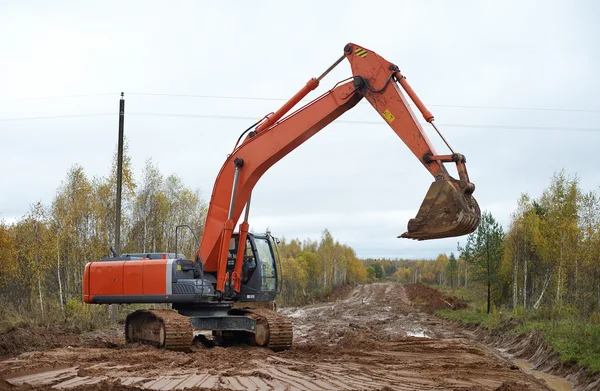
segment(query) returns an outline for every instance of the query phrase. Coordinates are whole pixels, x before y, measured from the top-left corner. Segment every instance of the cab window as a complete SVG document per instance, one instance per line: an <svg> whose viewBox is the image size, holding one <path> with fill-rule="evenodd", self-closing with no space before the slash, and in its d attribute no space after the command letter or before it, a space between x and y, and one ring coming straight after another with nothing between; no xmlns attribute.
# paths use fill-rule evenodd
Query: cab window
<svg viewBox="0 0 600 391"><path fill-rule="evenodd" d="M257 252L260 260L260 264L262 280L262 291L275 291L276 287L276 276L275 263L273 255L269 243L266 238L255 238L255 243Z"/></svg>

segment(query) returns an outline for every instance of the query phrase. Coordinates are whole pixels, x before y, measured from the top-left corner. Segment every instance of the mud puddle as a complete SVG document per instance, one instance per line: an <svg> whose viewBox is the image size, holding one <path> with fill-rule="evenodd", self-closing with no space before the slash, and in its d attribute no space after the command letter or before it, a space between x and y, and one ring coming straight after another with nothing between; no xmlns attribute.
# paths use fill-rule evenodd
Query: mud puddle
<svg viewBox="0 0 600 391"><path fill-rule="evenodd" d="M408 337L425 338L430 338L423 329L419 331L406 331L406 333Z"/></svg>
<svg viewBox="0 0 600 391"><path fill-rule="evenodd" d="M537 378L545 381L549 388L556 391L573 391L573 389L570 382L562 378L540 371L533 369L533 365L525 360L521 359L513 359L514 364L518 366L522 370L527 373L532 375Z"/></svg>

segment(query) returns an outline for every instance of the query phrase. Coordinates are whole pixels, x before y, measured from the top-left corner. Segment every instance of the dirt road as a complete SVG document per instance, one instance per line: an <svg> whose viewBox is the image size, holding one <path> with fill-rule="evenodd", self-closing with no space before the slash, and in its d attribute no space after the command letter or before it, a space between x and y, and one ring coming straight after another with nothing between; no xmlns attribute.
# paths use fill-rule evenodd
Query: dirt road
<svg viewBox="0 0 600 391"><path fill-rule="evenodd" d="M124 346L122 340L116 340L104 347L68 347L38 352L32 352L0 362L0 389L27 384L41 388L111 389L116 390L144 389L165 390L190 388L203 389L258 390L498 390L548 390L542 382L522 372L491 349L471 339L468 334L416 309L409 301L402 286L382 283L356 287L346 298L331 303L281 310L294 320L294 347L289 351L277 353L261 348L247 346L207 348L197 344L191 353L185 354L158 350L147 346Z"/></svg>

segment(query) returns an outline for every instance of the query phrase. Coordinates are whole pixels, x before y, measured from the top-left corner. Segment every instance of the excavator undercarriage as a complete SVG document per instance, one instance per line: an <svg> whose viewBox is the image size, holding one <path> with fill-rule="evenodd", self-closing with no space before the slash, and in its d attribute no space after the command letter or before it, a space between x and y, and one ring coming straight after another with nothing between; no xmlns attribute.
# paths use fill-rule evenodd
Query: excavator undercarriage
<svg viewBox="0 0 600 391"><path fill-rule="evenodd" d="M188 351L194 339L194 330L212 331L215 343L224 346L240 343L245 343L265 347L275 351L287 350L291 347L293 334L291 320L278 314L276 311L263 308L257 309L235 309L233 313L221 318L228 321L222 323L222 329L206 317L193 317L182 315L173 310L138 310L127 316L125 327L125 335L127 343L142 343L174 351ZM245 327L241 327L230 319L246 318Z"/></svg>

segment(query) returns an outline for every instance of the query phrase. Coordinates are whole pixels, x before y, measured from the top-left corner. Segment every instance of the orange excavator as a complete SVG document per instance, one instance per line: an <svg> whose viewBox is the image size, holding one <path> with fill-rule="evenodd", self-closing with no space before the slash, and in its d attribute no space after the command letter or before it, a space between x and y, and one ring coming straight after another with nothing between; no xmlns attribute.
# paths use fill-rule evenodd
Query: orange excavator
<svg viewBox="0 0 600 391"><path fill-rule="evenodd" d="M128 315L124 328L127 342L142 342L173 350L187 350L194 337L194 330L212 331L216 343L227 344L241 340L276 350L284 350L292 345L292 326L290 320L278 314L272 305L281 286L281 272L276 241L271 234L250 234L248 221L252 189L270 167L365 98L406 145L434 178L416 217L408 222L408 230L399 237L421 240L459 236L473 232L479 224L480 210L473 196L474 186L469 180L464 156L452 150L435 125L434 118L409 85L397 66L365 47L350 43L345 46L343 55L320 76L312 79L277 111L266 116L243 132L221 169L215 181L201 243L192 261L177 253L142 253L122 254L85 265L82 297L86 303L100 304L123 303L170 303L173 310L138 310ZM288 114L309 92L317 88L323 78L346 58L350 62L353 76L336 84L330 90L292 113ZM406 95L415 104L427 122L431 124L450 150L450 154L441 155L436 152L412 110ZM447 162L457 166L458 179L451 177L444 166ZM244 211L244 217L236 233L234 228Z"/></svg>

